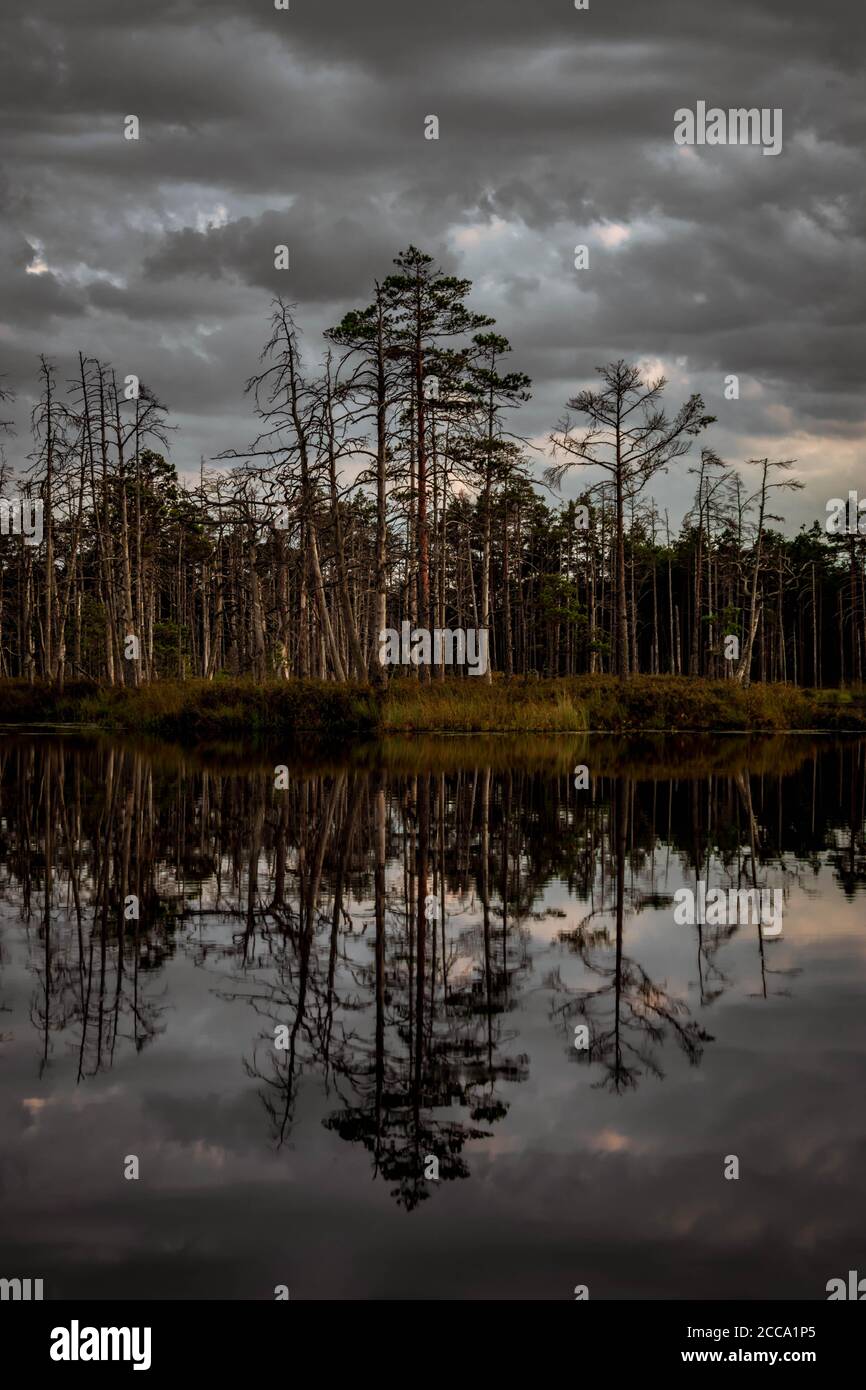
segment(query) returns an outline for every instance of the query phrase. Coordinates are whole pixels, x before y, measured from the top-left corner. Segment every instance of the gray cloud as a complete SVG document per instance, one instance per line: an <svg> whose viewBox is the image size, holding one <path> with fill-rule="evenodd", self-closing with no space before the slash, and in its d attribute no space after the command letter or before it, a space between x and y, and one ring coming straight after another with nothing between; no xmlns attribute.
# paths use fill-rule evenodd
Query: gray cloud
<svg viewBox="0 0 866 1390"><path fill-rule="evenodd" d="M279 289L298 302L313 357L319 331L351 304L367 302L373 277L388 273L393 255L412 241L475 281L475 305L495 315L536 384L521 430L541 440L555 423L564 401L610 355L657 361L670 373L672 397L699 388L719 416L718 439L733 462L764 446L801 458L807 481L819 458L840 488L854 482L862 425L864 187L862 57L855 0L834 7L832 18L809 1L735 0L722 9L674 0L649 8L640 0L597 0L583 13L558 0L442 1L433 8L397 0L324 0L284 12L231 0L46 1L0 21L0 113L5 133L0 203L3 231L0 289L0 367L19 389L19 444L22 451L36 354L48 350L62 371L80 349L136 366L182 420L171 449L181 469L249 436L252 423L241 390L265 333L269 299ZM784 150L772 160L747 147L680 150L672 143L673 112L700 99L720 105L780 106L784 113ZM825 481L792 500L792 520L823 512ZM731 371L742 376L741 401L721 401L721 378ZM674 507L685 504L690 483L684 475L668 482ZM142 120L140 141L122 139L123 117L133 112ZM273 246L290 246L291 272L273 270ZM590 270L574 271L573 247L590 245ZM424 116L440 117L440 141L423 140Z"/></svg>

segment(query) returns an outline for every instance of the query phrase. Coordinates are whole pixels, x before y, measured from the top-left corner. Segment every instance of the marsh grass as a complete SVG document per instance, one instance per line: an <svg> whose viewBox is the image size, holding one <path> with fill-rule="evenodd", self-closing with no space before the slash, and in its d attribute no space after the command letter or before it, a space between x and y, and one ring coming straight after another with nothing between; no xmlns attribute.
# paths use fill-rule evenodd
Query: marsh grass
<svg viewBox="0 0 866 1390"><path fill-rule="evenodd" d="M383 732L484 732L521 730L528 732L612 732L657 731L665 732L829 730L866 730L866 690L812 691L784 685L753 685L745 690L730 681L714 681L666 676L636 676L626 682L605 675L547 680L495 680L491 685L469 679L426 685L403 679L391 685L382 713Z"/></svg>
<svg viewBox="0 0 866 1390"><path fill-rule="evenodd" d="M338 736L375 732L378 724L378 705L369 689L361 685L314 681L263 682L222 678L214 680L159 681L133 689L81 683L58 691L42 683L0 681L0 723L72 722L90 724L103 728L180 737L212 738L241 736L269 730L286 729Z"/></svg>
<svg viewBox="0 0 866 1390"><path fill-rule="evenodd" d="M440 682L434 679L428 686L405 678L392 681L382 708L381 731L417 732L585 732L588 728L586 712L561 682L496 681L490 686L478 678Z"/></svg>
<svg viewBox="0 0 866 1390"><path fill-rule="evenodd" d="M473 678L421 683L407 678L394 679L383 699L361 684L314 681L256 681L221 677L214 680L160 681L133 690L77 681L61 690L41 682L0 680L0 725L76 723L170 737L205 739L290 731L346 740L387 733L606 733L740 731L748 732L821 731L866 731L866 689L810 690L787 685L754 685L745 690L731 682L667 676L637 676L624 683L606 675L540 680L496 678L492 684Z"/></svg>

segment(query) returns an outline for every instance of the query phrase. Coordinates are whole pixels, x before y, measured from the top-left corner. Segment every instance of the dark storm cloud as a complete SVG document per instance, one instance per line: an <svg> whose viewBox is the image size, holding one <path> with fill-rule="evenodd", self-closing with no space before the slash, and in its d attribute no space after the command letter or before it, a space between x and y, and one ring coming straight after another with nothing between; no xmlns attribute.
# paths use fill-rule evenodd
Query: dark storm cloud
<svg viewBox="0 0 866 1390"><path fill-rule="evenodd" d="M299 289L304 303L325 302L367 293L372 282L388 266L394 251L392 230L382 224L381 210L372 205L355 207L350 213L340 213L321 202L313 204L306 200L286 213L267 212L257 219L245 218L201 232L186 228L168 235L143 269L148 280L202 275L215 279L231 275L276 294L286 290L286 275L275 267L275 247L285 245L290 248L291 268L299 281Z"/></svg>
<svg viewBox="0 0 866 1390"><path fill-rule="evenodd" d="M37 248L13 229L0 226L0 303L4 320L28 327L46 328L55 317L78 318L87 306L82 295L62 283L49 271L34 273L40 261Z"/></svg>
<svg viewBox="0 0 866 1390"><path fill-rule="evenodd" d="M475 305L495 315L536 384L521 430L543 440L569 395L610 355L658 363L671 375L671 393L705 392L732 462L762 446L834 466L841 487L851 476L862 419L864 248L862 22L855 0L827 9L806 0L735 0L723 6L684 0L595 0L581 13L566 0L443 0L430 6L397 0L293 0L289 12L236 0L45 0L1 20L0 111L5 133L0 209L6 229L0 291L0 367L25 391L39 350L71 361L77 349L134 362L183 420L171 447L182 468L251 432L241 390L264 334L270 297L277 289L299 303L311 356L320 330L352 304L364 303L400 248L413 241L475 281ZM673 144L673 112L697 102L783 108L784 149L776 159L747 148L680 149ZM741 374L741 401L721 402L721 381L730 372ZM123 118L133 112L142 120L139 142L122 140ZM590 271L575 272L572 254L577 243L590 245ZM290 246L291 271L274 271L273 247ZM440 141L423 140L425 115L440 117ZM804 493L800 515L817 510Z"/></svg>

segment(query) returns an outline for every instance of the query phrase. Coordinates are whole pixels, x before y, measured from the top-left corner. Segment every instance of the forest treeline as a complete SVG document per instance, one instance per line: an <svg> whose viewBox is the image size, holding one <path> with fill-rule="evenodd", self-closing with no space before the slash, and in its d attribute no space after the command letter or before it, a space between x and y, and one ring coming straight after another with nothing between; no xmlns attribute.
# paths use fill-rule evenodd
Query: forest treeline
<svg viewBox="0 0 866 1390"><path fill-rule="evenodd" d="M550 464L541 477L518 422L532 382L511 364L511 347L490 318L467 306L472 282L443 274L430 257L410 246L373 290L370 304L352 310L327 332L323 358L313 373L305 366L292 306L277 299L261 361L246 387L260 422L258 436L246 448L233 445L186 483L169 460L169 412L147 386L82 353L72 380L62 380L50 359L41 358L30 455L18 471L0 462L0 496L42 505L42 538L11 535L8 504L0 537L0 676L65 681L87 677L122 685L195 676L310 677L386 684L390 671L379 662L379 632L388 627L477 629L489 633L489 670L511 675L672 674L830 686L862 682L866 639L866 536L828 533L818 520L791 539L778 530L782 493L798 486L790 460L755 460L729 467L705 441L713 421L699 395L668 409L664 378L649 381L624 360L599 366L597 387L577 392L549 437ZM677 530L654 503L648 485L673 464L694 476L694 502ZM445 666L413 668L421 682L446 678ZM565 502L557 490L570 475L582 490Z"/></svg>

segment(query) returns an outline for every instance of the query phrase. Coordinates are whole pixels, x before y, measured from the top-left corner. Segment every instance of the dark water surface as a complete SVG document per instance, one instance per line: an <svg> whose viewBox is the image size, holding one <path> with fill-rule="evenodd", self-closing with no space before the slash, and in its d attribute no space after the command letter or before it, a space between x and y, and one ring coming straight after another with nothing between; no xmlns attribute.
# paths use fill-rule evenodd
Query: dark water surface
<svg viewBox="0 0 866 1390"><path fill-rule="evenodd" d="M300 1298L572 1298L579 1283L595 1298L824 1298L827 1280L866 1269L866 839L866 741L814 737L621 741L591 737L396 741L319 757L312 750L190 749L60 734L0 737L0 1276L44 1278L46 1297L271 1299L278 1284ZM698 884L783 891L783 935L769 940L758 923L677 924L674 892ZM139 1180L123 1177L129 1155L139 1158ZM739 1159L739 1179L724 1178L728 1157ZM133 894L140 900L139 920L123 915ZM589 770L588 788L574 787L578 764Z"/></svg>

